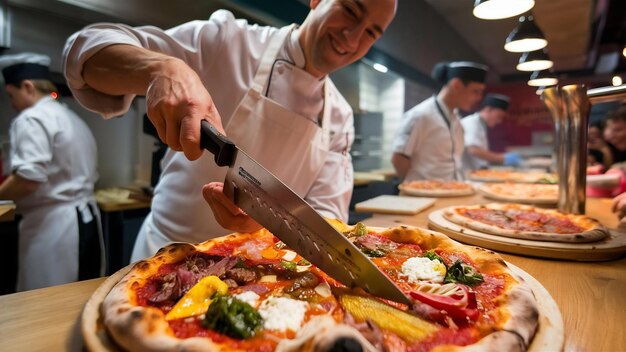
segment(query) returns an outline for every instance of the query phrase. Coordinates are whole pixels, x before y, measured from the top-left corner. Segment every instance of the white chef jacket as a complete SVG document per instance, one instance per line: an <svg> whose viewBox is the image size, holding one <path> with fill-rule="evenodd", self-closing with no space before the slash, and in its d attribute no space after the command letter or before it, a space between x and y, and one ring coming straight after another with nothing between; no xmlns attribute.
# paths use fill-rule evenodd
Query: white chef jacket
<svg viewBox="0 0 626 352"><path fill-rule="evenodd" d="M393 151L410 158L410 167L404 181L440 179L444 180L463 180L461 165L463 150L463 130L459 118L455 112L450 111L442 101L434 96L425 100L406 112L403 117L402 123L394 141ZM445 121L436 104L436 98L450 125L450 128Z"/></svg>
<svg viewBox="0 0 626 352"><path fill-rule="evenodd" d="M97 149L95 140L86 124L72 111L62 104L49 97L44 97L31 107L22 111L12 122L10 128L11 149L10 158L12 172L28 180L38 182L39 185L35 192L17 200L16 205L23 218L20 224L18 290L24 290L66 283L78 280L79 245L77 208L81 215L81 222L86 223L91 222L97 209L93 192L98 177L97 170ZM101 256L101 272L105 257ZM87 207L91 204L91 212Z"/></svg>
<svg viewBox="0 0 626 352"><path fill-rule="evenodd" d="M225 126L250 86L270 38L277 32L277 28L249 25L245 20L236 20L230 12L219 9L206 21L193 21L165 31L152 27L132 28L124 25L98 24L87 27L70 38L64 51L66 77L75 97L86 107L107 117L119 115L127 111L134 96L115 97L100 93L87 86L81 75L84 62L100 49L113 43L124 43L162 52L183 59L197 73L211 95ZM201 195L201 187L212 180L205 178L206 170L216 168L211 154L207 152L197 161L188 161L182 153L168 150L162 162L163 173L155 189L151 214L147 219L153 222L157 231L174 241L200 242L210 237L225 234L228 230L207 226L206 217L212 217L212 211ZM326 103L330 104L330 152L313 185L302 196L323 215L347 220L348 208L352 190L352 167L349 150L354 138L352 110L333 84L328 84L333 93ZM324 104L324 81L290 67L304 67L304 56L295 30L278 53L266 91L266 95L291 110L310 119L312 123L318 123Z"/></svg>
<svg viewBox="0 0 626 352"><path fill-rule="evenodd" d="M480 117L478 112L460 119L464 130L464 135L465 151L463 157L463 167L467 170L473 170L486 167L490 164L486 160L470 155L467 149L469 147L476 147L489 150L489 145L487 135L487 127L484 121Z"/></svg>

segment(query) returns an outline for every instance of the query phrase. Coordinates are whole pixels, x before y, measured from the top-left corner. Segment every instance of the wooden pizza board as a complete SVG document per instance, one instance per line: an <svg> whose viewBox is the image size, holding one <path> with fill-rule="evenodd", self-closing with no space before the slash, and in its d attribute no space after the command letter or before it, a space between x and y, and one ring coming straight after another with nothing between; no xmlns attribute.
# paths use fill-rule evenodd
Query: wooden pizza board
<svg viewBox="0 0 626 352"><path fill-rule="evenodd" d="M433 205L436 199L432 198L423 198L408 196L381 195L356 204L354 209L358 212L395 214L413 215Z"/></svg>
<svg viewBox="0 0 626 352"><path fill-rule="evenodd" d="M542 284L529 274L513 264L507 262L507 264L515 274L522 278L530 287L537 300L539 313L539 325L536 333L528 348L527 352L562 351L564 342L564 327L562 317L556 302ZM85 305L81 317L80 327L86 349L91 352L123 352L123 349L113 342L104 328L100 311L100 306L104 299L110 291L129 271L133 264L119 270L104 281L94 292Z"/></svg>
<svg viewBox="0 0 626 352"><path fill-rule="evenodd" d="M498 251L536 257L581 261L605 261L618 258L626 253L626 234L609 228L609 236L600 241L585 243L568 243L525 240L488 234L463 227L447 220L443 215L443 209L429 213L429 228L441 232L458 241L465 243Z"/></svg>

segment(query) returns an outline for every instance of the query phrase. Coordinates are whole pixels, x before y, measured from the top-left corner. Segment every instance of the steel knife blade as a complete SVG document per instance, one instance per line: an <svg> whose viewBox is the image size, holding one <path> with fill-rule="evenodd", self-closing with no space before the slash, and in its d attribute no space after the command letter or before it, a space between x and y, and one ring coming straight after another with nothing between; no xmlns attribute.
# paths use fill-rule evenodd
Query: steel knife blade
<svg viewBox="0 0 626 352"><path fill-rule="evenodd" d="M243 151L206 121L201 122L201 146L213 154L217 165L229 167L224 183L224 193L240 208L296 252L336 280L351 288L360 287L373 295L406 304L411 304L409 298L364 254L349 240L330 224L306 202L270 172Z"/></svg>

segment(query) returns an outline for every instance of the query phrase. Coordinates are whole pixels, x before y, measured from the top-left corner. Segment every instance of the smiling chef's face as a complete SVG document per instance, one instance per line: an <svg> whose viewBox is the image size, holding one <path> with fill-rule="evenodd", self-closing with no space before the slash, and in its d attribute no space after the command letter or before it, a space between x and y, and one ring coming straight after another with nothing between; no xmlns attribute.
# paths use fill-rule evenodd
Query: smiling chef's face
<svg viewBox="0 0 626 352"><path fill-rule="evenodd" d="M397 0L311 0L311 11L301 27L299 39L306 59L305 69L314 76L320 77L352 63L364 56L373 44L383 33L394 17L397 4Z"/></svg>

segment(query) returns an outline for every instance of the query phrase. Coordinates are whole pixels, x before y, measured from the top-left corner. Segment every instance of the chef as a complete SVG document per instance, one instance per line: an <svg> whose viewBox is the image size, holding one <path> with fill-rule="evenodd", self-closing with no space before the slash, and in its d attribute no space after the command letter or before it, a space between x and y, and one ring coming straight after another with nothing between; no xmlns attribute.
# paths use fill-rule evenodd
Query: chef
<svg viewBox="0 0 626 352"><path fill-rule="evenodd" d="M23 217L19 225L19 264L17 290L22 291L98 277L104 274L104 250L98 210L93 192L97 176L97 152L95 140L87 125L72 111L50 96L58 90L48 78L50 58L40 54L24 53L0 57L0 64L11 106L20 113L10 124L10 154L11 174L0 186L0 199L14 200L18 210Z"/></svg>
<svg viewBox="0 0 626 352"><path fill-rule="evenodd" d="M131 259L136 260L153 255L159 248L172 241L200 242L233 231L251 231L261 227L227 199L222 192L226 169L216 167L211 153L203 153L199 146L201 120L207 120L304 198L323 215L346 220L351 196L353 175L349 149L354 137L352 110L328 77L329 73L360 59L383 33L395 14L396 0L312 0L310 13L301 26L291 25L279 29L249 24L224 10L217 11L206 21L193 21L165 31L152 27L132 28L124 25L94 24L69 38L64 51L66 76L70 87L81 104L108 117L124 114L135 95L146 96L148 115L162 139L170 147L162 163L163 172L155 190L151 211L140 230Z"/></svg>
<svg viewBox="0 0 626 352"><path fill-rule="evenodd" d="M463 157L463 167L467 170L474 170L488 167L490 163L511 166L519 166L522 160L521 156L516 152L501 153L490 151L487 133L488 129L496 126L501 123L506 116L510 101L510 97L503 95L490 93L486 95L483 101L481 110L460 120L464 130L464 137L465 149Z"/></svg>
<svg viewBox="0 0 626 352"><path fill-rule="evenodd" d="M397 133L393 148L392 163L398 176L406 182L417 180L463 180L462 159L464 146L463 131L456 109L468 111L482 99L488 67L479 63L464 61L455 62L440 62L434 68L432 74L433 79L442 86L441 90L436 94L422 102L405 113L400 128Z"/></svg>

